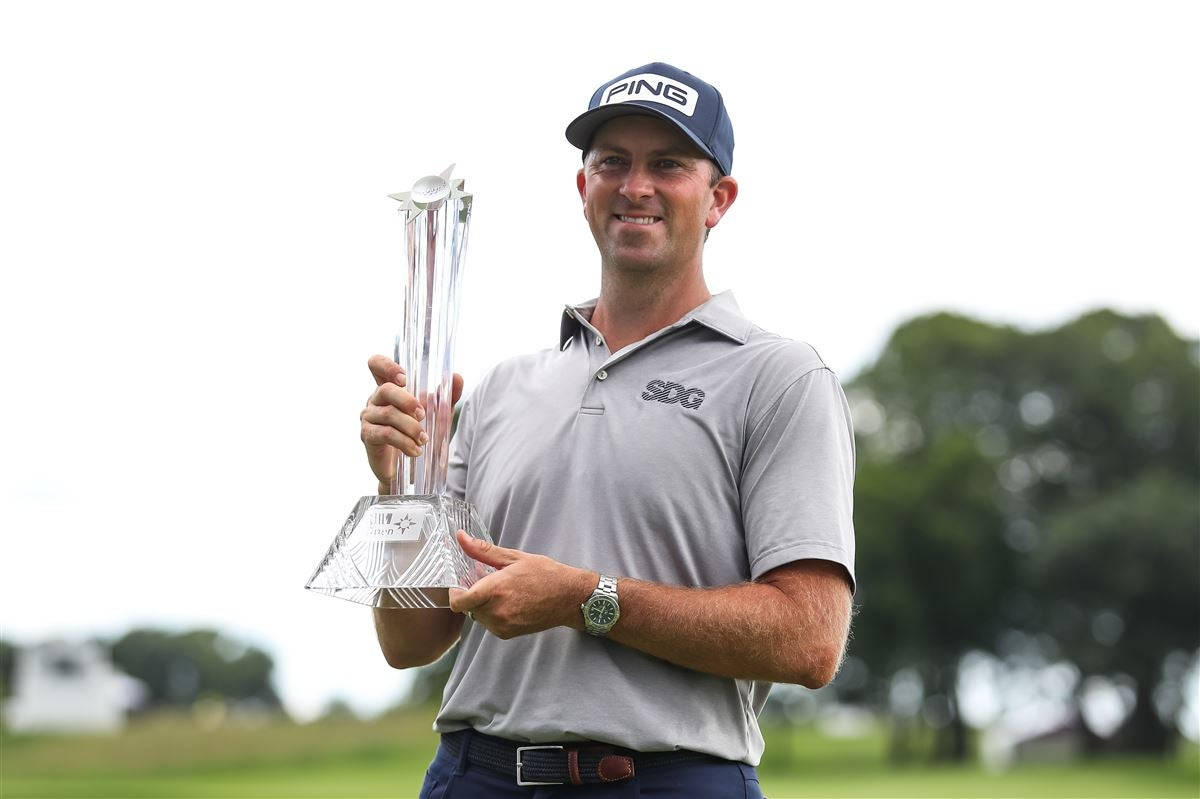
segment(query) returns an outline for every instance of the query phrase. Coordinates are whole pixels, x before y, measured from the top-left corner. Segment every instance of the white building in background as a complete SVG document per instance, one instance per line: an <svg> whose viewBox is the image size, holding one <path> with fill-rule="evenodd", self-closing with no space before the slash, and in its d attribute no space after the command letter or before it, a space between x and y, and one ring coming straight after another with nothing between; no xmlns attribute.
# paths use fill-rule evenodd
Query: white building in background
<svg viewBox="0 0 1200 799"><path fill-rule="evenodd" d="M12 677L13 696L6 702L4 715L8 728L18 732L60 731L65 732L115 732L124 726L127 711L140 703L147 692L142 682L116 670L103 648L93 642L73 643L62 641L51 641L18 649Z"/></svg>

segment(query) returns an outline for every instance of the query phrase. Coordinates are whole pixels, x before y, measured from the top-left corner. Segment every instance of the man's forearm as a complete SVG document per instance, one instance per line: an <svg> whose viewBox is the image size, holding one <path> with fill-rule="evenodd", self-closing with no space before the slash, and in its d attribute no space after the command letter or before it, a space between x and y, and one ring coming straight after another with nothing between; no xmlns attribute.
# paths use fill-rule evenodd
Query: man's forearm
<svg viewBox="0 0 1200 799"><path fill-rule="evenodd" d="M395 668L407 668L432 663L448 650L458 639L463 625L463 616L448 609L407 609L373 608L373 616L377 638L382 652L388 664Z"/></svg>
<svg viewBox="0 0 1200 799"><path fill-rule="evenodd" d="M801 559L773 568L753 582L714 588L683 588L620 577L616 585L622 614L607 636L614 641L693 670L727 677L796 683L817 688L833 678L845 646L851 612L851 581L843 565L820 559ZM451 589L450 605L457 613L472 612L476 623L503 640L563 626L584 630L580 606L598 585L598 573L534 554L471 538L460 531L457 540L468 555L496 569L467 590Z"/></svg>
<svg viewBox="0 0 1200 799"><path fill-rule="evenodd" d="M622 616L607 636L620 643L687 668L727 677L794 683L816 688L833 678L842 655L848 626L850 602L848 590L810 591L807 603L799 604L773 585L759 582L713 588L683 588L621 577L617 584ZM582 619L572 626L583 630Z"/></svg>

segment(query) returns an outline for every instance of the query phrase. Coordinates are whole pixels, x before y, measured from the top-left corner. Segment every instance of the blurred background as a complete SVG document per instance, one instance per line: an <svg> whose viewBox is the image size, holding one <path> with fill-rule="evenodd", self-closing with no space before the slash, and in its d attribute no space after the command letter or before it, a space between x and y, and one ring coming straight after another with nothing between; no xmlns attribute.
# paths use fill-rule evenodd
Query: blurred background
<svg viewBox="0 0 1200 799"><path fill-rule="evenodd" d="M760 773L768 796L1194 796L1200 793L1200 244L1197 7L1188 3L800 3L784 8L696 3L572 10L547 4L298 4L9 3L0 7L1 129L0 344L10 387L0 399L0 517L6 565L0 587L0 726L4 796L414 796L438 741L430 728L454 651L428 669L392 671L381 658L368 610L302 590L357 497L375 490L358 442L358 413L373 385L365 365L399 330L402 230L388 195L453 162L476 195L457 348L468 391L500 359L554 345L561 306L596 296L599 264L573 185L580 158L561 133L600 83L638 64L665 59L720 86L734 122L740 198L705 247L711 290L732 289L745 314L766 329L813 344L843 381L856 425L857 614L846 661L835 682L820 691L777 685L761 720L768 742Z"/></svg>

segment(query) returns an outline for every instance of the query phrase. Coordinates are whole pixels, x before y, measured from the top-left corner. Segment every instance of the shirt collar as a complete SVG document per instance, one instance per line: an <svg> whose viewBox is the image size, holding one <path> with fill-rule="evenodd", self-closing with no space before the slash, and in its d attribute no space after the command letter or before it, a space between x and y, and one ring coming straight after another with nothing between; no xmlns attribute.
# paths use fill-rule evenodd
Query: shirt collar
<svg viewBox="0 0 1200 799"><path fill-rule="evenodd" d="M711 297L704 303L686 314L672 326L682 327L693 321L700 323L739 344L745 344L754 325L743 316L731 290L727 290ZM560 351L576 335L585 320L589 323L599 298L595 298L579 304L565 306L560 325Z"/></svg>

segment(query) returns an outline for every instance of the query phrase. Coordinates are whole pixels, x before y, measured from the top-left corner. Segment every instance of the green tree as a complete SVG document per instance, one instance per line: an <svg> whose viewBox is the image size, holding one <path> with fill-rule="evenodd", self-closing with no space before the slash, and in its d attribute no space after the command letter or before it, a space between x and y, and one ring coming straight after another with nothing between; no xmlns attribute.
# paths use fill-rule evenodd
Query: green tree
<svg viewBox="0 0 1200 799"><path fill-rule="evenodd" d="M1016 578L1016 554L1004 541L1005 520L993 501L995 470L966 435L945 435L894 462L861 461L856 482L857 572L860 586L856 599L859 608L851 651L872 666L875 673L885 678L908 666L917 670L927 692L925 715L936 725L935 752L942 759L963 759L967 753L967 737L956 704L959 656L969 648L990 648L1005 624L996 602ZM906 749L906 720L897 718L892 753L899 757Z"/></svg>
<svg viewBox="0 0 1200 799"><path fill-rule="evenodd" d="M918 668L929 691L943 696L953 718L952 680L959 656L970 647L991 648L999 631L1009 627L1060 634L1064 651L1088 673L1127 673L1137 681L1142 710L1129 723L1144 728L1159 664L1170 649L1195 640L1196 557L1180 558L1175 569L1162 572L1163 590L1132 587L1115 564L1093 556L1086 579L1069 567L1102 550L1089 545L1090 536L1127 541L1124 566L1145 576L1166 553L1184 555L1196 535L1196 516L1179 499L1186 490L1194 496L1200 470L1198 453L1200 392L1196 342L1182 339L1157 315L1130 317L1101 309L1050 331L1028 333L941 312L899 326L876 363L847 384L858 435L859 466L855 497L860 611L852 649L883 679L903 665ZM1190 611L1158 613L1136 659L1054 629L1055 607L1077 607L1080 615L1123 612L1125 628L1140 624L1154 602L1131 600L1134 594L1162 599L1168 593ZM961 756L961 726L951 721L938 752ZM1101 518L1125 518L1123 531L1099 526ZM1152 526L1154 543L1134 544Z"/></svg>
<svg viewBox="0 0 1200 799"><path fill-rule="evenodd" d="M13 671L18 648L13 645L5 639L0 638L0 699L5 699L11 696Z"/></svg>
<svg viewBox="0 0 1200 799"><path fill-rule="evenodd" d="M351 705L344 698L338 697L333 697L324 707L319 717L320 721L351 721L358 720L358 716Z"/></svg>
<svg viewBox="0 0 1200 799"><path fill-rule="evenodd" d="M213 694L232 700L253 699L274 710L282 706L270 680L274 664L269 655L259 649L246 645L212 630L196 630L178 633L149 629L135 629L112 644L112 657L115 665L122 671L143 681L148 686L150 706L189 706L201 695Z"/></svg>
<svg viewBox="0 0 1200 799"><path fill-rule="evenodd" d="M1106 675L1117 673L1131 676L1136 684L1136 703L1131 716L1114 743L1121 749L1167 752L1174 738L1174 727L1157 718L1154 696L1163 655L1173 650L1193 651L1200 643L1200 585L1196 574L1200 556L1200 504L1195 483L1166 470L1147 473L1084 506L1062 510L1049 521L1045 543L1034 552L1034 569L1047 612L1046 623L1054 637L1085 674Z"/></svg>

